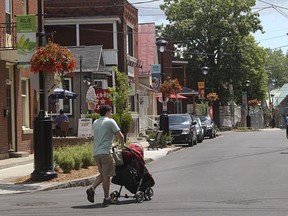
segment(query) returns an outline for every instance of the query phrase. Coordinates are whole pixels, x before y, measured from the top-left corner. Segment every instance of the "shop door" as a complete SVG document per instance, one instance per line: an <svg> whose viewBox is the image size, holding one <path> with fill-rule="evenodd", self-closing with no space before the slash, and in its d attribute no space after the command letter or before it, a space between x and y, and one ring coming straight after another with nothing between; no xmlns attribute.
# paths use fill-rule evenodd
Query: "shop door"
<svg viewBox="0 0 288 216"><path fill-rule="evenodd" d="M14 150L16 149L13 149L12 140L12 123L11 106L11 85L6 85L6 104L7 102L6 110L4 110L4 115L6 116L8 129L8 146L11 151L12 149Z"/></svg>

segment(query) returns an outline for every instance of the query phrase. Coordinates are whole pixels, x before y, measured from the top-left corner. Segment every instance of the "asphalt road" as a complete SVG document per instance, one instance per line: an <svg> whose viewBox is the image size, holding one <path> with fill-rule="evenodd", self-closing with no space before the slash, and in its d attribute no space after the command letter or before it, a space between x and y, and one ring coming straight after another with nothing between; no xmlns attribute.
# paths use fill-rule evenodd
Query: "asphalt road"
<svg viewBox="0 0 288 216"><path fill-rule="evenodd" d="M85 188L74 188L35 193L0 196L0 209L1 215L13 216L24 215L30 216L67 215L123 215L180 216L184 215L199 216L288 216L288 144L284 130L266 130L255 132L228 132L215 139L206 139L196 146L184 148L147 165L157 184L153 187L155 195L152 200L137 204L134 199L120 198L120 204L102 208L100 203L102 202L102 189L98 188L96 192L96 204L91 204L86 201ZM120 189L115 184L112 189Z"/></svg>

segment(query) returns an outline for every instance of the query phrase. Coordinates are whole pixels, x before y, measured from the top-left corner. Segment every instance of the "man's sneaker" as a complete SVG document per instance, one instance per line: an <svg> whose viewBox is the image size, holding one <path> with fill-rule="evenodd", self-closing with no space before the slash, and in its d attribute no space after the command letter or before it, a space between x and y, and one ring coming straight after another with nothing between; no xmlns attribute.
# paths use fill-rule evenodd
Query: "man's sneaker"
<svg viewBox="0 0 288 216"><path fill-rule="evenodd" d="M103 203L103 207L106 207L111 204L118 204L119 203L118 200L114 200L110 197L107 199L104 198Z"/></svg>
<svg viewBox="0 0 288 216"><path fill-rule="evenodd" d="M95 192L93 188L91 186L90 188L86 190L87 198L88 201L92 203L94 203L94 198Z"/></svg>

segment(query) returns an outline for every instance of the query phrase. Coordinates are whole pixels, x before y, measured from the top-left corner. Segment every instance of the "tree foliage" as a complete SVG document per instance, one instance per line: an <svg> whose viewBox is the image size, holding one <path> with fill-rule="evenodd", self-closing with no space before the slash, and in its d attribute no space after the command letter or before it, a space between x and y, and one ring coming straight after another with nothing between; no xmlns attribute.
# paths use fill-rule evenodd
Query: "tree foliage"
<svg viewBox="0 0 288 216"><path fill-rule="evenodd" d="M108 90L110 91L109 98L112 103L116 108L116 114L113 114L113 117L119 126L121 130L125 137L125 143L126 141L127 133L128 133L132 123L132 116L130 112L129 114L130 108L128 102L130 95L130 91L131 87L129 83L128 75L119 71L116 71L116 83L117 83L115 87L109 87Z"/></svg>
<svg viewBox="0 0 288 216"><path fill-rule="evenodd" d="M284 84L288 82L288 73L287 69L288 65L288 54L284 55L281 49L274 50L268 49L266 50L267 54L267 57L266 68L268 72L269 80L268 82L270 89L283 86Z"/></svg>
<svg viewBox="0 0 288 216"><path fill-rule="evenodd" d="M253 95L250 96L261 101L265 98L267 78L267 74L265 68L266 52L257 45L251 34L259 30L262 31L262 26L260 25L259 14L251 12L251 7L255 5L255 0L173 0L164 0L164 4L160 6L169 21L164 30L162 36L173 41L177 46L175 52L178 57L186 58L189 62L188 69L188 83L193 83L193 85L187 87L197 88L197 82L206 79L206 91L211 92L217 92L220 97L222 103L226 103L232 99L241 102L241 91L244 87L245 80L250 79ZM204 78L200 69L204 65L210 67L208 75ZM234 94L229 93L228 84L232 84L234 88Z"/></svg>

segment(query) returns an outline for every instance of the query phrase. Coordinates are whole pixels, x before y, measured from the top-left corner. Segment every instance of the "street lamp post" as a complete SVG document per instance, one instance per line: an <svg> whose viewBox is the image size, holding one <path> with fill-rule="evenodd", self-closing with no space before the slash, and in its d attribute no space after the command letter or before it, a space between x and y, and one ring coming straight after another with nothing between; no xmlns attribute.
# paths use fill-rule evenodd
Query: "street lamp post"
<svg viewBox="0 0 288 216"><path fill-rule="evenodd" d="M39 88L40 110L38 116L34 120L33 139L34 137L34 170L31 174L31 178L34 180L43 181L49 180L57 177L57 172L54 171L53 162L53 151L52 140L53 136L52 131L52 122L50 117L46 114L45 109L45 98L44 77L43 72L39 71ZM42 19L43 14L42 13L42 0L38 0L37 4L38 10L38 46L41 47L42 45L43 34Z"/></svg>
<svg viewBox="0 0 288 216"><path fill-rule="evenodd" d="M167 113L167 103L166 98L164 93L162 93L162 112L160 115L160 130L164 131L163 132L163 134L169 134L169 119ZM161 83L163 83L165 78L164 67L164 63L163 54L166 48L166 46L168 43L167 41L163 39L159 39L156 43L161 55Z"/></svg>
<svg viewBox="0 0 288 216"><path fill-rule="evenodd" d="M251 127L251 119L250 112L249 107L250 109L249 104L248 90L248 86L249 87L251 82L249 81L251 80L247 80L245 81L247 96L247 112L246 121L246 125L247 127Z"/></svg>
<svg viewBox="0 0 288 216"><path fill-rule="evenodd" d="M79 101L80 99L79 107L80 105L79 109L80 113L80 117L81 119L82 109L82 59L83 59L82 55L79 56L80 64L80 82L79 89L80 87L79 95L80 93Z"/></svg>
<svg viewBox="0 0 288 216"><path fill-rule="evenodd" d="M205 66L201 67L202 74L204 75L204 97L205 99L206 91L206 75L207 75L209 71L209 67ZM207 116L207 103L205 103L205 113Z"/></svg>

